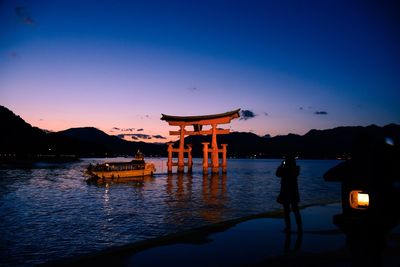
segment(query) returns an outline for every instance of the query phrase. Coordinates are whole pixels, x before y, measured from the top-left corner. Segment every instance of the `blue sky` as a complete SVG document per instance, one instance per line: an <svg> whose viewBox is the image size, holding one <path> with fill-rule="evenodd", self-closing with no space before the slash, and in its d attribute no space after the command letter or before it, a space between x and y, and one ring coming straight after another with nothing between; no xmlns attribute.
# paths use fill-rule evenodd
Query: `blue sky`
<svg viewBox="0 0 400 267"><path fill-rule="evenodd" d="M112 127L141 129L140 134L168 136L169 126L160 119L162 113L177 115L196 115L218 113L240 108L251 111L254 117L244 120L237 120L227 127L237 131L252 131L260 135L269 134L274 135L292 133L303 134L312 129L324 129L338 126L400 123L399 91L400 77L400 33L399 4L395 1L43 1L0 1L0 104L9 108L33 125L55 131L73 127L94 126L111 134L121 134Z"/></svg>

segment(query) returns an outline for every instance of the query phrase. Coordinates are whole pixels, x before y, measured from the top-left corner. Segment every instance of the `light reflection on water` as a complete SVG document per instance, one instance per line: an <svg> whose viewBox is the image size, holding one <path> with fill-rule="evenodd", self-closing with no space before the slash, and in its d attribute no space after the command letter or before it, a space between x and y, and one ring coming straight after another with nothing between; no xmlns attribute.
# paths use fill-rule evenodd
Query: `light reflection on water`
<svg viewBox="0 0 400 267"><path fill-rule="evenodd" d="M275 201L279 188L279 180L274 174L281 160L228 160L228 174L216 176L210 175L202 177L201 159L194 159L194 173L189 174L166 176L165 159L150 159L155 163L158 173L153 177L147 177L143 180L124 183L110 183L95 185L86 183L82 170L90 163L102 162L104 159L87 159L80 162L54 167L12 170L0 169L0 265L32 265L63 257L75 256L133 242L208 224L281 208ZM340 200L338 184L324 183L322 176L325 171L339 162L337 161L300 161L301 171L299 182L302 205ZM112 159L116 161L129 159Z"/></svg>

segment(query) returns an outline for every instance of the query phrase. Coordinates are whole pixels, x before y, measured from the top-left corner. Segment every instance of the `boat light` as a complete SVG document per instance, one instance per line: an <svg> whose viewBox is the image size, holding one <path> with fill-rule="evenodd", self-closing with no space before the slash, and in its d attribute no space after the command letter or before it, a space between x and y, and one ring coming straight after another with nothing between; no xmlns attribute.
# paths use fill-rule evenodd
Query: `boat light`
<svg viewBox="0 0 400 267"><path fill-rule="evenodd" d="M349 201L350 199L350 206L354 209L367 209L369 205L369 194L365 192L358 190L354 190L350 192Z"/></svg>

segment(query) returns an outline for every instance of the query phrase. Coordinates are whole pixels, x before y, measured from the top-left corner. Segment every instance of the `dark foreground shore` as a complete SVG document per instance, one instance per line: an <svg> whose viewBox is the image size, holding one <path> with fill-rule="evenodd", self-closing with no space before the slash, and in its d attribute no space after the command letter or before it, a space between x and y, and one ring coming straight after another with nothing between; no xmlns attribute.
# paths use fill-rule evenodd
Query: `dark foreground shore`
<svg viewBox="0 0 400 267"><path fill-rule="evenodd" d="M283 226L282 212L266 213L211 225L184 232L144 241L116 248L74 259L65 259L55 262L48 263L47 265L72 266L104 265L119 266L352 266L351 252L346 248L346 237L332 222L332 216L341 212L340 203L305 207L301 212L304 223L304 229L303 233L292 232L288 234L282 232ZM400 225L391 231L383 255L383 266L400 266Z"/></svg>

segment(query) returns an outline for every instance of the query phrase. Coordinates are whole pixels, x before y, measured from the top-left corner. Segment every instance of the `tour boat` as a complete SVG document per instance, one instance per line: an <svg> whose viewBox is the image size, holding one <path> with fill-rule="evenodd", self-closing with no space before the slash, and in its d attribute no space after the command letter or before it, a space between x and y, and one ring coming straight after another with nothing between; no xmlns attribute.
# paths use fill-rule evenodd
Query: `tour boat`
<svg viewBox="0 0 400 267"><path fill-rule="evenodd" d="M153 163L146 163L142 153L138 152L135 157L135 159L129 162L108 162L101 164L93 165L89 165L86 171L92 178L98 181L111 180L116 181L121 180L125 180L131 178L149 176L153 175L156 170Z"/></svg>

